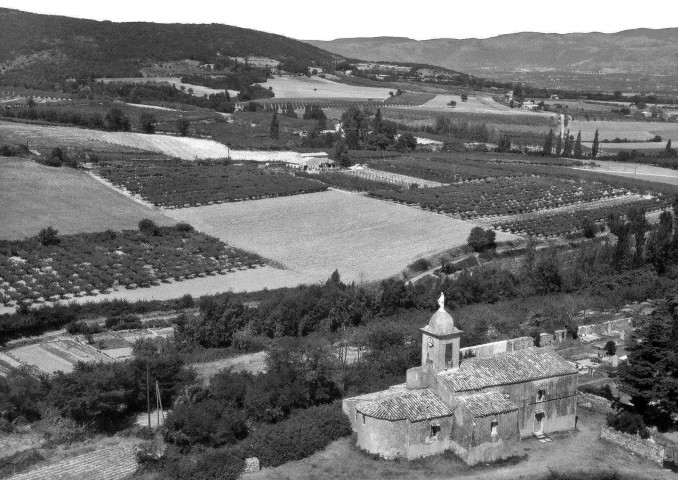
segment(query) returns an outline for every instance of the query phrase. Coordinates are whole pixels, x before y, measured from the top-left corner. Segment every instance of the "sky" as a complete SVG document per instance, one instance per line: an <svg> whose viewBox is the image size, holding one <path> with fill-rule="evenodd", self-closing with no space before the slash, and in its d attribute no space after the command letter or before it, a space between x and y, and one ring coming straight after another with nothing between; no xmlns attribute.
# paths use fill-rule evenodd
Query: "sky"
<svg viewBox="0 0 678 480"><path fill-rule="evenodd" d="M676 0L568 0L564 2L541 0L408 0L347 0L333 1L323 0L117 0L112 2L63 0L0 0L0 6L38 13L53 14L82 18L122 22L133 21L148 21L164 23L220 23L270 32L304 40L329 40L337 38L387 36L409 37L418 40L436 38L486 38L502 34L529 31L553 33L588 32L614 32L635 28L659 28L678 27L676 12Z"/></svg>

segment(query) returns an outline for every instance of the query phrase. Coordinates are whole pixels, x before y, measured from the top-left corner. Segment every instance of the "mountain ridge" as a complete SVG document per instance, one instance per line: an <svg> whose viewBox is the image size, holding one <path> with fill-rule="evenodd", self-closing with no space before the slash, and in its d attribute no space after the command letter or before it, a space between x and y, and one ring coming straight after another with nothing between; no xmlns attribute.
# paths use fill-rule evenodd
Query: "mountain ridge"
<svg viewBox="0 0 678 480"><path fill-rule="evenodd" d="M484 39L474 38L461 39L445 38L415 40L404 37L367 37L345 38L326 41L305 40L306 42L336 54L351 58L360 58L370 61L385 61L420 62L473 73L486 73L488 69L517 70L526 68L570 70L588 70L615 69L632 72L642 71L650 68L667 72L678 72L678 28L651 29L639 28L612 33L580 32L562 34L556 33L524 32L501 35ZM393 39L392 44L384 40L389 38Z"/></svg>

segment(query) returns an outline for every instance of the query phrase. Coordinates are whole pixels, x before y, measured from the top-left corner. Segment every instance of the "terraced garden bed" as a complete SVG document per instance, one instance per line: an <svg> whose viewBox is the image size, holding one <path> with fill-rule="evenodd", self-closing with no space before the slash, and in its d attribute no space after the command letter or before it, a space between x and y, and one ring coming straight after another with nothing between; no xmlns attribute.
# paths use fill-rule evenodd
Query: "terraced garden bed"
<svg viewBox="0 0 678 480"><path fill-rule="evenodd" d="M117 186L157 206L173 208L294 195L322 191L328 188L321 183L289 174L265 170L259 166L245 163L237 165L228 164L223 162L213 163L149 162L119 162L105 165L97 169L96 173Z"/></svg>
<svg viewBox="0 0 678 480"><path fill-rule="evenodd" d="M199 276L222 274L241 269L254 268L265 263L256 255L232 247L211 236L184 227L158 227L153 234L130 230L62 236L59 244L44 246L34 238L18 241L0 241L0 303L10 306L21 302L34 303L67 299L77 296L94 295L117 287L142 288L173 280L182 280Z"/></svg>

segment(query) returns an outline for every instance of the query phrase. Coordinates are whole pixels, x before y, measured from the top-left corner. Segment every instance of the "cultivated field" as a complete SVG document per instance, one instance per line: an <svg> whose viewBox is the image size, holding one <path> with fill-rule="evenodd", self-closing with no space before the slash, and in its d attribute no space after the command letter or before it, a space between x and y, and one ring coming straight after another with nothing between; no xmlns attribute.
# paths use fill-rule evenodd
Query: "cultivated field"
<svg viewBox="0 0 678 480"><path fill-rule="evenodd" d="M233 357L207 362L196 363L191 365L196 371L198 377L203 383L207 384L211 378L222 370L229 369L234 372L246 372L254 374L265 372L266 368L266 353L262 351L254 353L240 355Z"/></svg>
<svg viewBox="0 0 678 480"><path fill-rule="evenodd" d="M201 97L205 95L224 93L224 90L220 89L215 89L199 85L196 85L188 83L182 83L181 78L173 77L129 77L125 78L101 78L97 80L105 83L168 83L174 85L178 88L184 86L187 93L189 88L193 91L192 95ZM233 90L229 90L230 97L235 97L240 92Z"/></svg>
<svg viewBox="0 0 678 480"><path fill-rule="evenodd" d="M170 225L175 223L156 210L150 209L102 185L84 172L62 167L58 169L37 164L31 160L0 157L0 231L0 239L16 240L35 235L43 228L51 225L63 234L103 231L108 230L136 229L140 219L148 218L160 225Z"/></svg>
<svg viewBox="0 0 678 480"><path fill-rule="evenodd" d="M314 154L303 154L291 151L230 150L226 145L212 140L156 134L152 135L129 132L109 132L71 127L35 125L0 121L0 144L5 143L11 144L28 142L31 148L51 149L56 146L64 147L101 149L112 152L124 147L131 151L145 151L159 153L184 160L229 158L236 160L271 162L286 162L297 163Z"/></svg>
<svg viewBox="0 0 678 480"><path fill-rule="evenodd" d="M339 98L383 100L389 98L389 92L393 91L386 88L347 85L318 77L280 76L269 80L262 84L265 88L271 87L275 94L275 98L292 98L296 99L305 98L311 99L316 98Z"/></svg>
<svg viewBox="0 0 678 480"><path fill-rule="evenodd" d="M662 137L664 146L667 140L671 139L673 144L678 144L678 122L633 122L621 121L617 122L611 121L582 121L578 120L569 122L568 127L571 134L576 136L578 131L582 131L582 141L593 141L596 130L599 130L599 140L607 139L611 140L618 138L639 141L643 141L651 139L658 135ZM600 144L601 149L605 149L604 144ZM624 144L616 144L620 146L624 146Z"/></svg>
<svg viewBox="0 0 678 480"><path fill-rule="evenodd" d="M511 108L497 102L492 98L488 96L470 96L466 102L462 102L460 95L436 95L433 99L414 108L430 111L440 111L460 113L477 113L481 114L485 113L498 114L523 115L536 116L553 116L553 113L535 112L524 111L518 108ZM455 107L448 106L449 101L455 101L457 102Z"/></svg>
<svg viewBox="0 0 678 480"><path fill-rule="evenodd" d="M588 170L599 171L613 175L640 179L655 182L678 186L678 171L670 169L648 165L622 162L595 160L598 167L592 168L579 168L583 170Z"/></svg>
<svg viewBox="0 0 678 480"><path fill-rule="evenodd" d="M397 274L416 258L429 255L464 244L474 224L409 207L372 199L359 195L336 191L272 199L173 210L166 213L177 220L187 221L200 230L227 241L233 246L241 246L285 265L307 282L324 281L337 268L345 281L371 281ZM505 240L516 237L499 233L498 240Z"/></svg>

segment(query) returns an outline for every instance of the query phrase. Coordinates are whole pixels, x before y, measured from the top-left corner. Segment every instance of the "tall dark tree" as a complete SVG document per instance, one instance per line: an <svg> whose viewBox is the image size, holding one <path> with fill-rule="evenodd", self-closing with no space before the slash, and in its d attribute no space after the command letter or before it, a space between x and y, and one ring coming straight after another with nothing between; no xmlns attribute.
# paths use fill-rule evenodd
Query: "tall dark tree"
<svg viewBox="0 0 678 480"><path fill-rule="evenodd" d="M572 142L572 138L568 130L565 135L565 139L564 140L562 156L565 157L569 157L571 156Z"/></svg>
<svg viewBox="0 0 678 480"><path fill-rule="evenodd" d="M552 155L553 145L554 134L553 133L553 129L550 129L549 133L546 136L542 154L542 156L550 156Z"/></svg>
<svg viewBox="0 0 678 480"><path fill-rule="evenodd" d="M181 118L176 121L176 126L178 133L182 136L187 136L189 130L190 124L189 120L184 118Z"/></svg>
<svg viewBox="0 0 678 480"><path fill-rule="evenodd" d="M139 118L139 124L140 128L144 133L149 134L155 134L155 125L157 121L154 115L150 113L142 113Z"/></svg>
<svg viewBox="0 0 678 480"><path fill-rule="evenodd" d="M507 135L502 135L499 140L497 151L500 152L506 152L510 151L511 147L511 140L509 136Z"/></svg>
<svg viewBox="0 0 678 480"><path fill-rule="evenodd" d="M279 131L278 110L276 106L273 111L273 113L270 126L270 137L274 139L278 139L279 137Z"/></svg>
<svg viewBox="0 0 678 480"><path fill-rule="evenodd" d="M334 146L330 156L334 160L342 167L347 167L351 166L351 163L349 155L349 150L348 146L345 141L339 140Z"/></svg>
<svg viewBox="0 0 678 480"><path fill-rule="evenodd" d="M574 158L581 159L583 156L581 140L581 131L579 131L576 140L574 147Z"/></svg>
<svg viewBox="0 0 678 480"><path fill-rule="evenodd" d="M671 415L678 414L678 317L677 302L675 298L658 307L654 315L641 324L639 335L633 335L627 343L628 361L619 367L620 390L630 395L635 409L643 416L648 423L666 427L671 425Z"/></svg>
<svg viewBox="0 0 678 480"><path fill-rule="evenodd" d="M671 248L671 241L673 233L673 218L670 212L666 211L660 213L659 222L652 231L649 236L646 243L646 251L647 261L653 265L659 274L663 274L672 255Z"/></svg>
<svg viewBox="0 0 678 480"><path fill-rule="evenodd" d="M105 118L105 125L108 130L115 131L129 131L131 127L129 119L123 112L120 108L112 108L107 114Z"/></svg>
<svg viewBox="0 0 678 480"><path fill-rule="evenodd" d="M562 137L560 134L557 139L557 142L555 152L555 156L558 157L561 155L562 151Z"/></svg>
<svg viewBox="0 0 678 480"><path fill-rule="evenodd" d="M366 139L368 132L368 121L363 111L356 107L351 107L341 115L341 121L344 132L346 143L349 149L358 150L362 148L362 144Z"/></svg>
<svg viewBox="0 0 678 480"><path fill-rule="evenodd" d="M374 134L378 134L382 133L382 115L381 110L382 109L378 108L372 123L372 133Z"/></svg>
<svg viewBox="0 0 678 480"><path fill-rule="evenodd" d="M591 151L591 155L594 159L597 157L599 149L599 134L598 129L596 129L594 138Z"/></svg>

